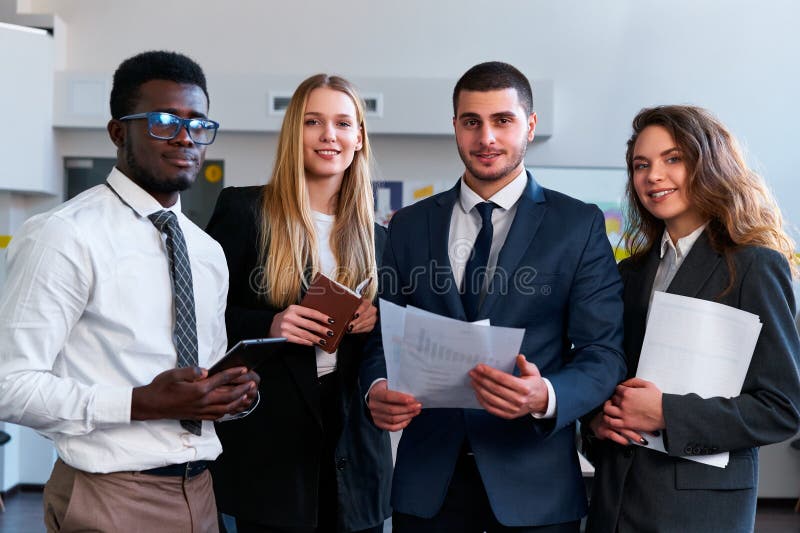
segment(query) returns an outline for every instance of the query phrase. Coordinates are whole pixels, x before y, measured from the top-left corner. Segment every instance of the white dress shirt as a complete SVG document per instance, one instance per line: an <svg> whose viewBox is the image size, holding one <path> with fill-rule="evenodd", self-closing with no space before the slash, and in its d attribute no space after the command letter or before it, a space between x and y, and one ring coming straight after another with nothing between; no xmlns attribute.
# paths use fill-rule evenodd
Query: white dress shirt
<svg viewBox="0 0 800 533"><path fill-rule="evenodd" d="M173 340L173 301L165 238L146 216L163 208L155 199L115 168L104 185L96 186L47 213L33 217L25 223L8 248L8 274L0 305L0 419L32 427L53 441L61 459L79 470L98 473L145 469L188 461L215 459L222 449L211 422L203 422L202 436L196 436L183 429L177 420L131 421L132 388L150 383L157 374L176 366L177 356ZM170 210L176 214L187 245L193 277L197 325L199 365L208 368L223 355L227 344L224 317L229 276L222 248L180 212L180 200Z"/></svg>
<svg viewBox="0 0 800 533"><path fill-rule="evenodd" d="M696 241L706 227L707 223L702 225L692 232L673 243L666 228L662 236L659 250L661 259L654 280L653 287L650 297L650 304L652 304L653 292L658 291L665 292L677 273L685 258L688 254Z"/></svg>
<svg viewBox="0 0 800 533"><path fill-rule="evenodd" d="M448 253L454 278L457 286L461 287L467 262L482 225L480 214L474 209L477 204L486 201L465 183L462 176L458 201L454 204L449 231ZM498 205L492 212L493 235L484 283L491 279L495 271L499 254L504 244L516 213L519 201L527 185L527 174L524 169L513 180L487 200ZM545 413L531 413L536 418L554 418L556 409L556 396L551 383L547 378L543 378L548 390L548 404ZM482 294L488 288L483 285Z"/></svg>
<svg viewBox="0 0 800 533"><path fill-rule="evenodd" d="M326 276L335 280L337 267L336 259L330 244L330 237L335 220L335 216L322 213L316 211L312 211L312 216L314 220L317 240L317 247L321 272ZM336 369L337 359L337 351L330 354L315 345L317 373L318 377L332 373Z"/></svg>

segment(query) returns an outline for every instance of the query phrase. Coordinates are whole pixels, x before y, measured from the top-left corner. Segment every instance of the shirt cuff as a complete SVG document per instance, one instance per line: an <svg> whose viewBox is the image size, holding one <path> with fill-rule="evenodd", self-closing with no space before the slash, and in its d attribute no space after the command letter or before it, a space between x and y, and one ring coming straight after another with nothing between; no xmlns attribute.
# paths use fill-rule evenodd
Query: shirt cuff
<svg viewBox="0 0 800 533"><path fill-rule="evenodd" d="M93 415L91 418L95 427L107 427L112 425L125 424L130 423L131 419L132 391L134 387L117 387L102 385L96 385L93 400Z"/></svg>
<svg viewBox="0 0 800 533"><path fill-rule="evenodd" d="M555 394L554 389L551 383L548 379L543 377L542 379L545 384L547 388L548 394L548 401L546 411L543 413L531 413L531 416L536 419L551 419L555 417L556 407L556 398Z"/></svg>
<svg viewBox="0 0 800 533"><path fill-rule="evenodd" d="M225 422L233 420L237 420L246 417L256 409L260 402L260 391L257 391L257 397L253 402L250 408L244 411L234 414L227 413L220 418L215 420L215 422Z"/></svg>
<svg viewBox="0 0 800 533"><path fill-rule="evenodd" d="M375 384L381 381L388 381L387 378L377 378L371 383L369 388L364 398L366 404L368 405L369 398L369 394L374 386L375 386Z"/></svg>

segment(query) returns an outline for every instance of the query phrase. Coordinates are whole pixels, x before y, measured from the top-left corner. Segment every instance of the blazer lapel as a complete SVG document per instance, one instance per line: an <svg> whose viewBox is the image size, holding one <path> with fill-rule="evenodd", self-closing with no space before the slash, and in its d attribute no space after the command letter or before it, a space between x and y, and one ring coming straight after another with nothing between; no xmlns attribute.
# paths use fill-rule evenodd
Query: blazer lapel
<svg viewBox="0 0 800 533"><path fill-rule="evenodd" d="M640 267L634 267L627 276L624 299L626 303L625 311L626 351L631 359L629 363L629 375L635 375L645 334L650 298L656 273L660 262L660 240L658 245L654 246ZM668 293L692 297L696 297L716 269L722 257L712 250L704 231L698 238L667 289ZM629 306L627 302L635 302Z"/></svg>
<svg viewBox="0 0 800 533"><path fill-rule="evenodd" d="M321 426L322 420L320 409L320 400L317 379L316 359L313 347L296 345L288 349L281 356L314 417Z"/></svg>
<svg viewBox="0 0 800 533"><path fill-rule="evenodd" d="M692 247L669 286L666 292L691 297L696 297L715 270L723 257L718 254L711 248L706 232L703 231Z"/></svg>
<svg viewBox="0 0 800 533"><path fill-rule="evenodd" d="M644 259L639 263L631 267L624 277L624 301L626 302L624 314L625 318L624 324L626 337L625 350L630 359L628 365L628 378L635 375L645 332L650 298L656 273L660 262L660 254L657 245L653 247Z"/></svg>
<svg viewBox="0 0 800 533"><path fill-rule="evenodd" d="M466 318L458 287L453 276L449 253L449 235L452 212L460 190L460 179L453 188L436 198L436 207L429 211L428 221L429 225L430 245L429 255L432 265L426 265L429 277L428 281L432 288L445 288L442 296L450 316L463 320ZM441 287L436 275L444 269L449 273L443 287Z"/></svg>
<svg viewBox="0 0 800 533"><path fill-rule="evenodd" d="M492 279L479 313L479 318L484 318L489 315L500 296L505 291L501 290L503 284L508 285L512 283L513 275L521 259L531 244L536 233L547 210L547 204L543 190L528 171L527 176L527 185L519 201L516 213L508 234L499 254L495 274Z"/></svg>

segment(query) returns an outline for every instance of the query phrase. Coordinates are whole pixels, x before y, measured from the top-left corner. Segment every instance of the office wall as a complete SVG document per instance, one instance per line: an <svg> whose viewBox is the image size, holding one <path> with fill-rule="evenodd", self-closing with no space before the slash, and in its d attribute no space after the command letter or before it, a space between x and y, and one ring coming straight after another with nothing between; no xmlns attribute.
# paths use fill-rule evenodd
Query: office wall
<svg viewBox="0 0 800 533"><path fill-rule="evenodd" d="M214 76L248 73L304 76L321 70L359 77L456 79L466 68L482 60L501 59L519 66L530 78L554 81L553 136L532 146L526 161L531 166L572 168L571 177L585 172L587 187L571 181L568 188L591 201L598 187L595 179L608 179L607 169L620 169L632 117L640 107L662 103L692 103L713 109L745 144L749 161L766 176L791 224L800 227L800 195L796 194L795 147L800 109L794 102L800 91L800 71L796 67L800 36L796 29L800 6L790 0L712 2L692 0L610 0L591 2L576 0L458 0L382 2L367 0L268 2L253 0L176 2L103 0L29 1L25 3L44 12L54 9L66 30L54 36L60 65L70 71L111 72L122 59L145 49L178 49L191 55L205 67L211 81L211 108L214 113ZM451 137L445 136L380 136L373 139L381 177L388 179L455 179L461 169ZM274 156L275 134L222 132L208 156L225 159L228 185L264 183ZM58 130L55 146L58 156L110 156L114 151L103 130ZM762 495L796 497L797 481L786 483L787 471L796 481L797 463L790 450L780 447L777 461L763 460L770 470L762 472ZM241 111L263 112L257 103L240 101ZM45 208L46 201L25 206L30 212ZM610 195L617 184L612 181L599 188ZM410 99L424 99L426 94L415 94ZM37 147L25 147L35 156Z"/></svg>
<svg viewBox="0 0 800 533"><path fill-rule="evenodd" d="M181 49L196 58L210 74L260 73L303 76L320 70L365 77L423 77L456 79L466 68L481 60L502 59L516 64L531 78L554 80L554 135L530 150L528 164L593 168L620 167L631 118L640 107L661 103L691 103L711 107L745 143L751 162L764 173L793 225L800 225L800 198L792 194L794 125L800 118L794 98L800 91L800 74L793 68L800 39L794 27L800 8L789 0L710 2L679 0L672 2L621 0L599 2L528 0L485 1L481 0L388 3L357 0L328 3L319 2L199 1L195 3L144 1L62 0L58 2L31 2L55 8L66 29L64 63L67 70L109 72L124 58L145 48ZM375 139L382 171L386 177L457 175L459 167L451 141L445 137ZM230 183L251 183L263 178L274 147L272 135L249 134L243 138L235 134L211 149L215 157L225 157ZM245 100L240 105L261 113L261 107Z"/></svg>

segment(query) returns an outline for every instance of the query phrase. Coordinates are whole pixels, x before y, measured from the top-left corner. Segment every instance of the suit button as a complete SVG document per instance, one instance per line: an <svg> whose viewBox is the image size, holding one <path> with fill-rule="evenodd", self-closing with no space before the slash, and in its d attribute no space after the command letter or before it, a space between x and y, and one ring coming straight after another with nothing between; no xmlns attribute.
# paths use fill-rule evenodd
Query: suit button
<svg viewBox="0 0 800 533"><path fill-rule="evenodd" d="M336 469L340 471L342 471L346 468L347 460L348 459L342 458L338 458L336 461Z"/></svg>
<svg viewBox="0 0 800 533"><path fill-rule="evenodd" d="M624 449L623 454L624 457L629 458L633 456L634 452L634 451L632 446L629 446Z"/></svg>
<svg viewBox="0 0 800 533"><path fill-rule="evenodd" d="M686 448L685 446L684 452L686 455L690 455L693 453L693 449L691 446L687 446Z"/></svg>
<svg viewBox="0 0 800 533"><path fill-rule="evenodd" d="M693 448L693 453L697 455L700 454L701 454L702 450L700 447L697 447Z"/></svg>

